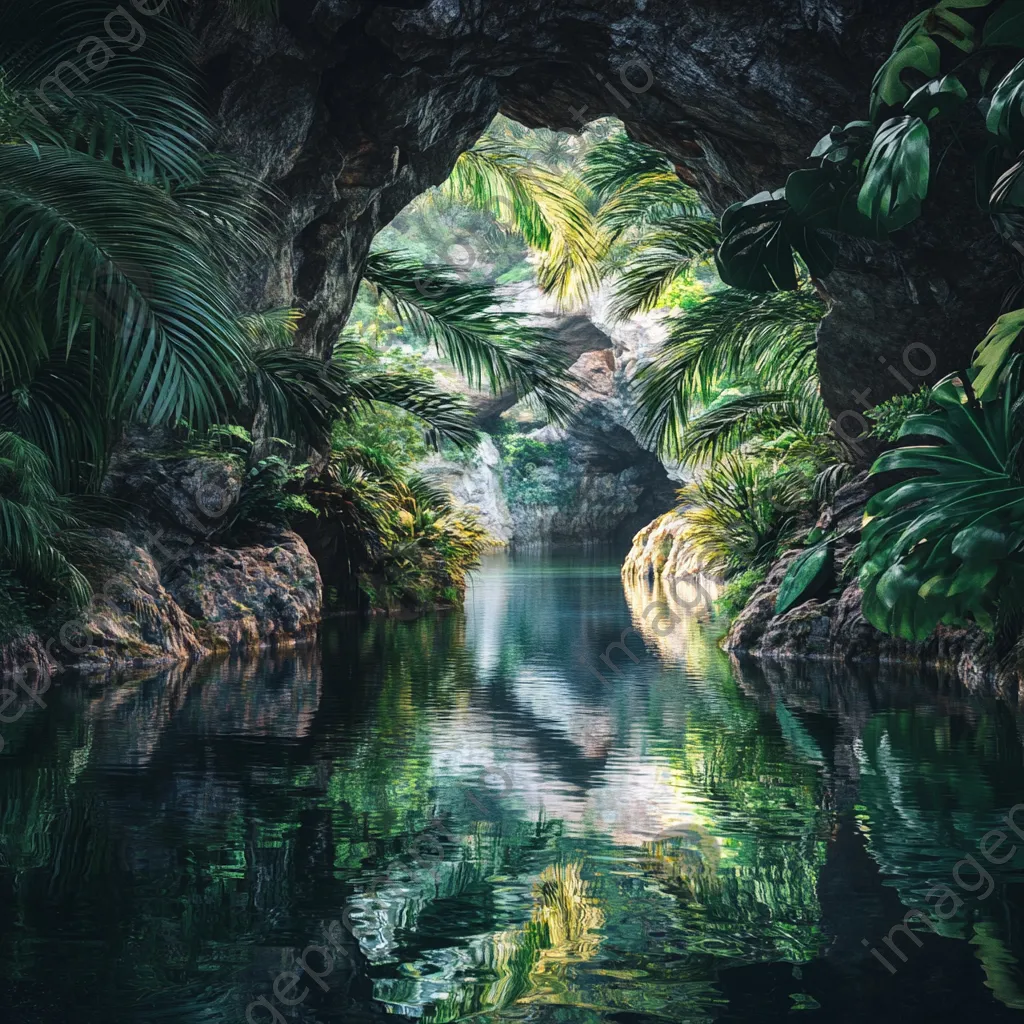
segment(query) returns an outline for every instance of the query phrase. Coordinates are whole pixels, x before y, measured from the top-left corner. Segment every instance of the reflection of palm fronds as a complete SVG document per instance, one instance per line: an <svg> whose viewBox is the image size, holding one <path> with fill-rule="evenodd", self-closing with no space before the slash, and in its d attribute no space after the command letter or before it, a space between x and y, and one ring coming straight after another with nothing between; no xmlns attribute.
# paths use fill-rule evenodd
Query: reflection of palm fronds
<svg viewBox="0 0 1024 1024"><path fill-rule="evenodd" d="M597 955L601 941L600 931L606 918L591 891L590 883L582 878L582 862L569 862L564 864L549 865L540 875L534 889L534 896L538 902L533 915L533 920L546 926L549 945L542 952L538 969L543 969L544 960L563 960L567 958L588 960Z"/></svg>

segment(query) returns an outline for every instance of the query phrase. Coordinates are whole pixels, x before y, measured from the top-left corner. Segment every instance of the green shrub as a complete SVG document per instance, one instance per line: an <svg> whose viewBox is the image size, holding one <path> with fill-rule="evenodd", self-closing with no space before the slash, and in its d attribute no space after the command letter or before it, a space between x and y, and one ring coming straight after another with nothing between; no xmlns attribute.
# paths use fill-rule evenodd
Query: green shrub
<svg viewBox="0 0 1024 1024"><path fill-rule="evenodd" d="M765 582L769 570L767 566L759 565L748 569L728 580L717 599L715 607L717 612L730 618L737 616L746 606L756 589Z"/></svg>

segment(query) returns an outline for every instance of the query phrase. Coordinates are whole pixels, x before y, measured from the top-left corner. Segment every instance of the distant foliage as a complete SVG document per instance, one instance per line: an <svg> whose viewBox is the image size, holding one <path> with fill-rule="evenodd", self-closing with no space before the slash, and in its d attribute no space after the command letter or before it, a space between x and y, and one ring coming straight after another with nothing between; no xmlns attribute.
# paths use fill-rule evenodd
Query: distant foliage
<svg viewBox="0 0 1024 1024"><path fill-rule="evenodd" d="M514 433L498 436L497 443L503 463L506 495L512 504L520 506L559 505L564 502L573 489L574 479L571 474L571 460L567 444L563 442L542 442L521 434Z"/></svg>

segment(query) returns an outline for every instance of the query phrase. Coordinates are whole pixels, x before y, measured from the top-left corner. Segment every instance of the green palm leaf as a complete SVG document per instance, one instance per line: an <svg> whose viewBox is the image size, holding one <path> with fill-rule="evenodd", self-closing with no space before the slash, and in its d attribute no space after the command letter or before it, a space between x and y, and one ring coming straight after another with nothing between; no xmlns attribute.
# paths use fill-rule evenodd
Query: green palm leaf
<svg viewBox="0 0 1024 1024"><path fill-rule="evenodd" d="M797 291L764 294L728 289L712 293L706 301L668 321L669 335L665 345L652 362L640 368L634 380L637 408L634 424L640 435L666 455L677 456L682 448L684 430L694 407L711 403L725 385L736 381L757 380L762 388L795 392L816 375L815 354L817 326L825 310L813 289L805 288Z"/></svg>
<svg viewBox="0 0 1024 1024"><path fill-rule="evenodd" d="M572 377L555 340L544 331L523 324L521 317L496 310L497 297L489 286L466 283L447 267L423 263L405 254L391 252L371 253L364 270L364 279L390 304L397 318L439 349L474 387L487 384L496 391L514 389L521 397L534 396L553 420L562 422L572 415L576 404Z"/></svg>
<svg viewBox="0 0 1024 1024"><path fill-rule="evenodd" d="M580 300L600 282L601 263L608 247L588 206L589 192L582 181L571 173L556 173L530 160L522 150L485 138L477 147L461 155L451 175L439 191L447 199L469 205L490 214L503 229L520 236L528 246L545 254L538 271L538 280L542 288L562 300Z"/></svg>
<svg viewBox="0 0 1024 1024"><path fill-rule="evenodd" d="M645 234L625 264L616 285L610 312L616 319L626 319L654 308L674 281L691 273L697 265L710 261L720 238L716 223L708 218L676 217L660 223L657 229Z"/></svg>
<svg viewBox="0 0 1024 1024"><path fill-rule="evenodd" d="M0 60L7 97L6 108L12 136L42 144L63 144L109 162L117 159L135 179L168 181L198 177L203 140L209 135L209 123L201 111L191 59L191 39L169 13L157 18L140 16L134 19L145 34L144 39L124 19L116 18L115 31L128 41L122 45L96 35L114 8L101 0L26 0L6 5L0 15ZM87 63L96 46L109 46L109 54L97 48L94 69ZM53 78L59 67L64 89Z"/></svg>
<svg viewBox="0 0 1024 1024"><path fill-rule="evenodd" d="M85 577L67 560L66 547L78 525L70 512L66 501L59 496L53 484L49 460L38 447L10 432L0 432L0 564L33 581L35 587L61 595L82 607L92 595Z"/></svg>
<svg viewBox="0 0 1024 1024"><path fill-rule="evenodd" d="M123 170L77 153L50 146L0 145L0 308L8 309L19 303L54 303L55 314L66 323L66 344L73 345L83 325L88 324L94 348L103 332L110 334L118 356L111 402L136 407L154 423L186 418L195 424L214 421L235 381L241 352L241 337L225 297L225 287L196 234L168 195L130 178Z"/></svg>

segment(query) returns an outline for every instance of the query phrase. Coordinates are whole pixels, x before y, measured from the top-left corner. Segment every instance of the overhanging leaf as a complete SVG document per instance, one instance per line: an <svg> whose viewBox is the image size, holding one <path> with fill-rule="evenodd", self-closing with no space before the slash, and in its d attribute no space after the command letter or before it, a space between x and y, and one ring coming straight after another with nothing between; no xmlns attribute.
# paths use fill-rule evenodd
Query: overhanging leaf
<svg viewBox="0 0 1024 1024"><path fill-rule="evenodd" d="M1024 328L1024 309L1005 314L998 319L975 351L972 367L977 372L973 385L977 399L984 401L994 397L1008 360L1015 344Z"/></svg>
<svg viewBox="0 0 1024 1024"><path fill-rule="evenodd" d="M912 91L903 78L905 72L913 70L932 80L940 74L941 52L937 40L948 42L967 53L973 52L976 44L976 33L974 27L954 11L988 6L993 0L943 0L913 18L902 30L890 57L876 74L872 89L871 116L876 117L883 106L898 106L907 102Z"/></svg>
<svg viewBox="0 0 1024 1024"><path fill-rule="evenodd" d="M963 107L968 97L968 91L957 76L951 74L929 82L913 93L904 108L906 113L929 121L937 117L948 116L957 112Z"/></svg>
<svg viewBox="0 0 1024 1024"><path fill-rule="evenodd" d="M930 178L930 135L927 125L918 117L904 116L887 121L878 132L865 162L864 179L858 199L858 210L877 226L891 232L906 226L920 215L922 204L928 193Z"/></svg>
<svg viewBox="0 0 1024 1024"><path fill-rule="evenodd" d="M1017 148L1024 144L1024 60L1021 60L1006 76L1000 83L993 94L986 118L987 130L1008 145Z"/></svg>
<svg viewBox="0 0 1024 1024"><path fill-rule="evenodd" d="M1011 1L1002 4L987 20L983 29L982 44L987 47L1005 47L1024 48L1024 8L1020 3Z"/></svg>
<svg viewBox="0 0 1024 1024"><path fill-rule="evenodd" d="M785 199L785 189L773 193L763 192L728 209L722 219L723 241L716 255L720 276L724 282L734 287L752 291L796 290L798 284L794 255L799 253L812 277L825 277L834 269L837 247L835 242L802 222Z"/></svg>

